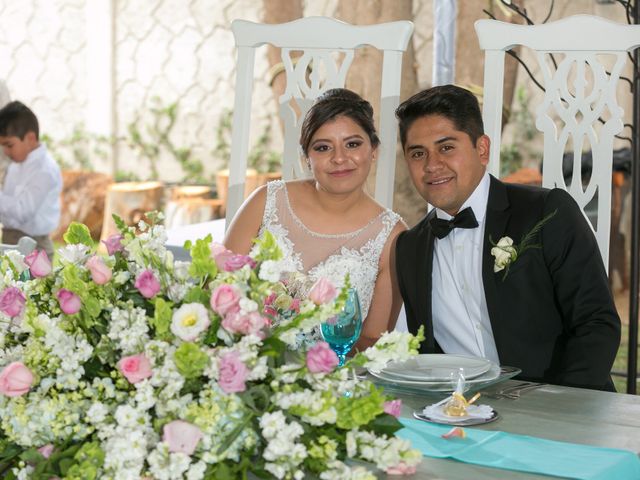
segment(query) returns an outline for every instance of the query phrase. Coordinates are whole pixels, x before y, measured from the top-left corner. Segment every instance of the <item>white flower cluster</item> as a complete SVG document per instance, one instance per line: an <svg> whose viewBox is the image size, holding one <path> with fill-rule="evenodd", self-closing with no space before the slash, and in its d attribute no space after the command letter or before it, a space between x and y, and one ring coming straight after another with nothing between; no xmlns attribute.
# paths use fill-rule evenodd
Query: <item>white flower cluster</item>
<svg viewBox="0 0 640 480"><path fill-rule="evenodd" d="M75 390L78 386L79 382L84 372L84 364L91 356L93 352L93 348L82 334L70 335L59 328L57 319L51 319L45 315L40 315L38 319L45 333L44 340L44 346L49 354L49 362L55 362L57 365L56 376L56 387L60 389Z"/></svg>
<svg viewBox="0 0 640 480"><path fill-rule="evenodd" d="M376 480L377 477L363 466L355 466L351 467L340 461L337 460L328 464L329 470L321 473L319 478L322 480Z"/></svg>
<svg viewBox="0 0 640 480"><path fill-rule="evenodd" d="M346 441L347 451L348 455L353 458L359 458L376 464L379 469L384 470L398 465L402 463L413 466L418 464L421 460L422 454L417 450L413 450L409 441L396 437L379 436L367 431L353 430L347 433Z"/></svg>
<svg viewBox="0 0 640 480"><path fill-rule="evenodd" d="M312 390L306 389L292 393L286 393L280 392L275 395L274 402L278 407L284 410L291 410L304 421L312 425L335 424L337 417L337 412L335 408L335 398L330 391Z"/></svg>
<svg viewBox="0 0 640 480"><path fill-rule="evenodd" d="M144 310L136 307L128 309L114 308L111 314L111 321L109 325L108 337L115 342L116 346L124 354L134 354L139 352L145 344L149 341L148 334L149 329L146 315Z"/></svg>
<svg viewBox="0 0 640 480"><path fill-rule="evenodd" d="M129 404L124 404L117 407L113 416L115 424L108 424L98 431L98 435L101 440L105 456L103 468L107 477L125 480L139 480L144 467L145 460L149 446L157 442L157 435L152 428L150 416L145 412Z"/></svg>
<svg viewBox="0 0 640 480"><path fill-rule="evenodd" d="M377 372L381 371L391 361L403 362L415 355L416 349L414 337L410 333L406 332L393 331L385 333L382 336L373 346L365 350L364 354L368 361L364 366L370 370Z"/></svg>
<svg viewBox="0 0 640 480"><path fill-rule="evenodd" d="M276 411L272 413L265 413L260 420L260 425L264 439L268 442L263 454L264 460L268 460L264 468L277 478L281 479L286 477L300 480L304 479L304 472L299 468L308 454L305 446L294 441L304 433L302 426L296 422L287 423L283 411Z"/></svg>
<svg viewBox="0 0 640 480"><path fill-rule="evenodd" d="M154 480L181 480L185 478L188 480L199 480L203 478L206 468L206 463L199 461L191 464L191 458L186 454L179 452L173 453L169 452L168 446L165 442L160 442L147 458L150 468L150 472L153 476Z"/></svg>

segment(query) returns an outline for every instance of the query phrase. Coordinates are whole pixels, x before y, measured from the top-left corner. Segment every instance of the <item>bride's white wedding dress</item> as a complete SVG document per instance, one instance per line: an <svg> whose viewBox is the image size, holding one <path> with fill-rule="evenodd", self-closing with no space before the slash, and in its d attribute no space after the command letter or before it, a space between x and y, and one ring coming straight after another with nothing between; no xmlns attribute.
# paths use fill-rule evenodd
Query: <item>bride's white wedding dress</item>
<svg viewBox="0 0 640 480"><path fill-rule="evenodd" d="M399 215L387 208L374 218L363 227L351 232L339 234L323 234L312 231L303 224L291 207L285 181L274 181L267 184L267 196L260 234L268 229L274 236L285 257L290 258L297 272L306 274L312 282L322 277L328 278L336 287L342 287L347 272L352 286L356 288L360 299L363 319L367 316L371 302L379 268L380 255L391 231L400 219Z"/></svg>

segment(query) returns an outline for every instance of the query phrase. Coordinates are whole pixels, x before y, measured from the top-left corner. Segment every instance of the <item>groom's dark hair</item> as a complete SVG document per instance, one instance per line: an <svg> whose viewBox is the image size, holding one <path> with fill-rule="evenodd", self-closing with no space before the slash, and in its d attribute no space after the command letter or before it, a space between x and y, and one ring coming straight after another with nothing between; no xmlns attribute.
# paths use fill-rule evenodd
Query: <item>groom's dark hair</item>
<svg viewBox="0 0 640 480"><path fill-rule="evenodd" d="M396 116L399 122L399 127L401 142L404 150L408 130L416 119L430 115L440 115L450 120L457 130L464 132L469 135L473 144L484 134L483 120L478 101L474 94L463 88L453 85L441 85L424 90L414 95L402 103L396 110Z"/></svg>

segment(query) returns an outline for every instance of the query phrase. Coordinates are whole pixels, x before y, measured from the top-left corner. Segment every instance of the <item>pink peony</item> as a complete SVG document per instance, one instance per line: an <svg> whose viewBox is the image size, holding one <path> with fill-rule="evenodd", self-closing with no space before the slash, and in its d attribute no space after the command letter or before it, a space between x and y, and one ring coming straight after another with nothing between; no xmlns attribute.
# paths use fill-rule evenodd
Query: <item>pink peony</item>
<svg viewBox="0 0 640 480"><path fill-rule="evenodd" d="M152 298L159 292L161 287L159 282L151 270L147 269L138 275L135 281L135 286L145 298Z"/></svg>
<svg viewBox="0 0 640 480"><path fill-rule="evenodd" d="M213 241L210 245L211 252L211 256L215 261L217 266L220 270L224 270L225 263L229 259L235 254L231 251L227 249L224 245Z"/></svg>
<svg viewBox="0 0 640 480"><path fill-rule="evenodd" d="M15 317L21 315L24 309L26 298L22 292L17 287L7 287L0 294L0 312L1 312L10 317Z"/></svg>
<svg viewBox="0 0 640 480"><path fill-rule="evenodd" d="M38 278L47 276L52 270L52 265L45 251L43 250L35 250L24 258L24 262L29 268L32 276Z"/></svg>
<svg viewBox="0 0 640 480"><path fill-rule="evenodd" d="M112 271L110 267L108 267L100 257L95 254L86 261L85 265L90 272L93 281L98 285L102 285L108 282L112 277Z"/></svg>
<svg viewBox="0 0 640 480"><path fill-rule="evenodd" d="M231 312L237 312L239 309L239 302L241 297L241 293L237 287L227 284L222 284L213 291L210 300L210 305L213 311L222 316L224 316Z"/></svg>
<svg viewBox="0 0 640 480"><path fill-rule="evenodd" d="M222 323L223 328L231 333L237 333L245 335L254 334L259 334L260 332L267 324L266 320L257 312L253 312L242 314L239 312L233 312L226 315L223 320Z"/></svg>
<svg viewBox="0 0 640 480"><path fill-rule="evenodd" d="M117 364L118 369L130 383L134 384L152 376L151 364L144 354L136 354L138 355L127 356L120 359Z"/></svg>
<svg viewBox="0 0 640 480"><path fill-rule="evenodd" d="M38 452L42 454L44 458L49 458L53 452L54 448L54 444L47 444L37 449Z"/></svg>
<svg viewBox="0 0 640 480"><path fill-rule="evenodd" d="M409 465L404 462L401 462L397 465L393 466L386 469L386 473L389 475L413 475L416 471L416 466L412 465Z"/></svg>
<svg viewBox="0 0 640 480"><path fill-rule="evenodd" d="M331 301L336 298L338 292L334 285L326 278L322 277L315 282L309 293L309 299L318 305L327 303Z"/></svg>
<svg viewBox="0 0 640 480"><path fill-rule="evenodd" d="M256 262L248 255L233 254L225 260L223 267L224 271L231 272L238 270L244 266L249 265L252 269L256 266Z"/></svg>
<svg viewBox="0 0 640 480"><path fill-rule="evenodd" d="M82 304L80 297L73 292L69 290L65 289L60 289L56 295L58 299L60 307L63 312L68 315L72 315L76 313L80 310Z"/></svg>
<svg viewBox="0 0 640 480"><path fill-rule="evenodd" d="M306 358L306 365L310 372L315 373L331 373L339 363L339 360L336 353L331 349L328 343L320 341L308 350Z"/></svg>
<svg viewBox="0 0 640 480"><path fill-rule="evenodd" d="M236 393L245 391L246 387L245 382L248 375L249 371L245 365L240 359L240 356L238 352L230 352L225 354L220 358L219 369L219 375L218 382L222 390L226 393Z"/></svg>
<svg viewBox="0 0 640 480"><path fill-rule="evenodd" d="M398 399L394 400L385 402L383 406L384 412L397 418L400 416L402 407L402 399Z"/></svg>
<svg viewBox="0 0 640 480"><path fill-rule="evenodd" d="M199 441L202 437L202 433L198 427L190 423L180 420L175 420L163 426L163 440L168 446L170 452L175 453L183 453L190 456L195 450Z"/></svg>
<svg viewBox="0 0 640 480"><path fill-rule="evenodd" d="M110 236L105 240L101 242L105 244L108 254L111 255L124 249L123 245L121 243L123 236L119 234L115 234Z"/></svg>
<svg viewBox="0 0 640 480"><path fill-rule="evenodd" d="M0 374L0 394L1 394L11 397L20 396L27 393L29 391L34 379L32 372L21 362L12 362L4 368Z"/></svg>

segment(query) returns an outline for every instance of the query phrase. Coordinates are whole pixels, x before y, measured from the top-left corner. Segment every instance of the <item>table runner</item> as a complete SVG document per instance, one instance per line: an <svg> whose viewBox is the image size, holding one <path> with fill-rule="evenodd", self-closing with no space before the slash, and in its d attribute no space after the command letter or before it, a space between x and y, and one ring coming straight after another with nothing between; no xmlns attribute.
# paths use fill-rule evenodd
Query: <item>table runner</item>
<svg viewBox="0 0 640 480"><path fill-rule="evenodd" d="M454 459L463 462L495 468L504 469L583 480L640 479L640 460L637 454L626 450L597 447L550 440L498 431L488 431L465 428L466 438L444 439L440 436L450 430L451 426L439 425L413 419L401 418L401 422L405 428L399 431L397 435L412 442L413 447L421 450L425 456Z"/></svg>

